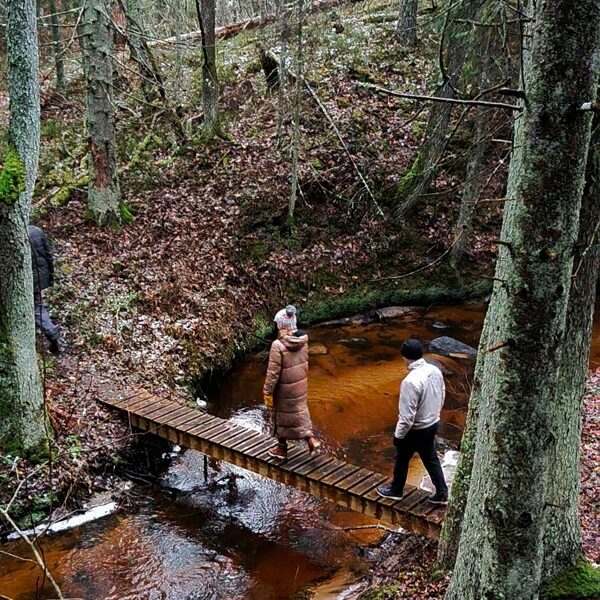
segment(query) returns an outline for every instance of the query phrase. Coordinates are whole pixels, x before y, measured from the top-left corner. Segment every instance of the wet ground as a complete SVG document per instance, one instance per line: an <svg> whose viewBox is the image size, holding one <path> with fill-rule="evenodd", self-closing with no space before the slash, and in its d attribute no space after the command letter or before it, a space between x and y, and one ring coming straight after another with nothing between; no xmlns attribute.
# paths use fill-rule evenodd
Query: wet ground
<svg viewBox="0 0 600 600"><path fill-rule="evenodd" d="M341 598L339 589L369 566L364 558L365 546L380 539L377 532L348 532L340 529L372 522L367 517L336 507L243 470L210 460L207 485L202 454L187 450L177 457L164 477L164 484L181 492L174 496L136 485L130 492L137 510L125 511L60 535L42 539L45 558L67 597L91 600L186 600L247 598L265 600L306 597L315 590L319 598ZM319 326L310 331L312 349L309 385L309 404L315 426L330 452L367 467L388 473L393 457L391 438L396 419L398 386L407 371L399 354L399 344L409 336L428 340L447 334L476 347L484 315L484 305L470 305L411 311L391 321L369 325ZM238 366L209 401L208 411L258 430L267 428L261 390L267 357L266 352L251 357ZM473 362L429 355L443 365L448 391L441 434L450 445L458 443L464 423ZM41 574L35 564L0 554L0 595L15 600L57 597L47 585L41 593ZM0 550L19 556L29 556L22 543L2 544ZM600 364L599 328L595 329L591 364L595 367ZM410 476L413 483L419 483L423 471L416 460ZM446 324L447 330L434 329L435 322Z"/></svg>

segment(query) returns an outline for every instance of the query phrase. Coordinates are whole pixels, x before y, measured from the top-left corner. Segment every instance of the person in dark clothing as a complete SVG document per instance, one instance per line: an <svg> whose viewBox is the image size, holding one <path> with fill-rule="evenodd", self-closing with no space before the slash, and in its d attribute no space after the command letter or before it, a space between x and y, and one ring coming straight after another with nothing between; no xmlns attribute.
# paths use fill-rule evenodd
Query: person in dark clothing
<svg viewBox="0 0 600 600"><path fill-rule="evenodd" d="M60 353L60 335L58 327L53 323L43 302L43 291L54 284L54 264L51 246L45 233L38 227L29 224L28 232L31 251L34 291L34 305L36 326L42 331L50 343L50 351L55 354Z"/></svg>
<svg viewBox="0 0 600 600"><path fill-rule="evenodd" d="M436 492L428 497L429 501L438 504L447 504L448 490L439 458L435 449L435 436L439 427L440 415L445 396L445 387L442 373L438 367L428 363L422 358L423 349L420 341L411 339L404 342L401 347L401 353L410 371L401 384L399 403L399 415L394 436L396 455L392 484L377 488L378 495L387 498L401 500L411 458L414 454L418 453L435 487Z"/></svg>

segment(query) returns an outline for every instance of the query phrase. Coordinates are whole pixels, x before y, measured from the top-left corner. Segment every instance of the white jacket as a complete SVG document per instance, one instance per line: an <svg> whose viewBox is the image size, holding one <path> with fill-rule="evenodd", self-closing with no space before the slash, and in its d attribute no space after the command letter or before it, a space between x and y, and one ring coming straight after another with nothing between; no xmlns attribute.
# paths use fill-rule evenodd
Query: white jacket
<svg viewBox="0 0 600 600"><path fill-rule="evenodd" d="M445 388L443 376L439 368L428 363L423 359L419 359L408 365L409 372L401 384L399 402L399 416L395 431L395 438L404 438L410 429L424 429L438 422L445 397Z"/></svg>

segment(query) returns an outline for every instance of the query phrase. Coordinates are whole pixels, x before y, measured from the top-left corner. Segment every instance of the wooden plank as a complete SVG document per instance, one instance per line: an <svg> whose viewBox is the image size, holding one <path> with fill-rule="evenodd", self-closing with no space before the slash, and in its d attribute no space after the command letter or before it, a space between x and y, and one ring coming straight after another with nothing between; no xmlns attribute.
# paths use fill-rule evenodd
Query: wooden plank
<svg viewBox="0 0 600 600"><path fill-rule="evenodd" d="M188 432L190 436L191 435L197 438L201 439L206 440L206 435L219 430L222 426L222 420L215 418L214 420L206 424L201 425L196 427Z"/></svg>
<svg viewBox="0 0 600 600"><path fill-rule="evenodd" d="M359 466L347 463L341 468L320 480L320 483L323 484L333 486L339 481L352 474L359 470Z"/></svg>
<svg viewBox="0 0 600 600"><path fill-rule="evenodd" d="M348 492L355 495L360 496L366 493L383 484L388 478L381 474L377 473L373 473L369 478L355 485L348 489Z"/></svg>
<svg viewBox="0 0 600 600"><path fill-rule="evenodd" d="M436 507L436 505L428 501L427 498L431 492L420 490L418 491L421 492L422 500L414 506L409 510L410 514L415 516L426 517L430 513L434 511Z"/></svg>
<svg viewBox="0 0 600 600"><path fill-rule="evenodd" d="M174 423L183 416L189 416L191 410L187 407L182 407L177 409L171 413L164 417L160 419L162 424L166 425L172 428L175 428Z"/></svg>
<svg viewBox="0 0 600 600"><path fill-rule="evenodd" d="M172 427L183 432L182 427L191 422L196 420L198 416L198 411L193 409L188 408L188 412L169 424Z"/></svg>
<svg viewBox="0 0 600 600"><path fill-rule="evenodd" d="M178 427L179 430L186 434L193 429L198 426L202 424L206 424L215 418L205 413L199 413L198 411L194 418L190 421L180 424Z"/></svg>
<svg viewBox="0 0 600 600"><path fill-rule="evenodd" d="M326 465L322 468L314 471L307 475L308 478L315 481L319 481L328 475L342 468L346 463L337 459L335 459Z"/></svg>
<svg viewBox="0 0 600 600"><path fill-rule="evenodd" d="M237 425L229 423L227 428L216 437L211 437L210 441L216 444L224 445L224 442L241 434L245 433L245 431Z"/></svg>
<svg viewBox="0 0 600 600"><path fill-rule="evenodd" d="M169 403L168 405L155 407L148 410L140 411L135 411L138 415L156 422L163 416L168 414L176 409L179 405Z"/></svg>
<svg viewBox="0 0 600 600"><path fill-rule="evenodd" d="M440 524L443 520L446 510L446 506L437 506L431 514L427 515L427 520L435 524Z"/></svg>
<svg viewBox="0 0 600 600"><path fill-rule="evenodd" d="M257 458L268 450L276 445L276 441L271 438L267 438L259 444L247 450L244 454L251 458Z"/></svg>
<svg viewBox="0 0 600 600"><path fill-rule="evenodd" d="M143 409L142 410L157 406L165 406L166 404L162 402L158 401L154 398L140 398L132 404L122 408L122 410L126 410L127 412L139 414L139 409Z"/></svg>
<svg viewBox="0 0 600 600"><path fill-rule="evenodd" d="M373 473L373 471L361 468L351 475L341 480L335 484L337 488L346 491L356 484L361 482L370 477Z"/></svg>
<svg viewBox="0 0 600 600"><path fill-rule="evenodd" d="M258 434L258 438L250 438L246 441L241 443L235 447L235 451L241 453L246 454L267 439L271 440L271 438L262 433Z"/></svg>
<svg viewBox="0 0 600 600"><path fill-rule="evenodd" d="M407 513L422 500L422 495L418 493L419 491L417 487L411 486L405 486L405 494L402 500L398 504L397 509Z"/></svg>
<svg viewBox="0 0 600 600"><path fill-rule="evenodd" d="M146 398L142 391L138 390L123 397L105 399L101 399L100 402L112 407L117 408L122 408L127 405L131 404L137 399Z"/></svg>
<svg viewBox="0 0 600 600"><path fill-rule="evenodd" d="M316 459L316 457L310 455L306 449L304 449L293 457L289 457L287 461L281 465L281 469L290 472L296 473L296 469L309 463Z"/></svg>
<svg viewBox="0 0 600 600"><path fill-rule="evenodd" d="M316 457L312 463L307 463L301 466L295 470L295 473L302 476L305 476L330 463L335 459L329 455L321 455Z"/></svg>
<svg viewBox="0 0 600 600"><path fill-rule="evenodd" d="M235 436L224 441L222 443L223 446L233 451L237 452L237 446L246 441L250 439L257 439L261 436L255 432L242 428L242 431Z"/></svg>

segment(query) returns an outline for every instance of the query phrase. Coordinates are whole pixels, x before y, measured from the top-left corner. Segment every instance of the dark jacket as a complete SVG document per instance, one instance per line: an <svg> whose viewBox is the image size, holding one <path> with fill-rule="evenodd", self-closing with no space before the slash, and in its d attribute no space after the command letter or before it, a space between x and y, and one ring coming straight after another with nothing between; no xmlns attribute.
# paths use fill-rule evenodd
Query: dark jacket
<svg viewBox="0 0 600 600"><path fill-rule="evenodd" d="M31 250L34 289L37 291L43 290L53 285L54 275L54 266L52 253L50 244L46 235L41 229L29 224L28 231Z"/></svg>
<svg viewBox="0 0 600 600"><path fill-rule="evenodd" d="M303 439L313 436L312 425L307 403L308 381L308 339L306 335L299 337L287 334L283 339L273 341L271 348L267 373L263 389L263 393L274 397L276 436L280 438L291 439Z"/></svg>

